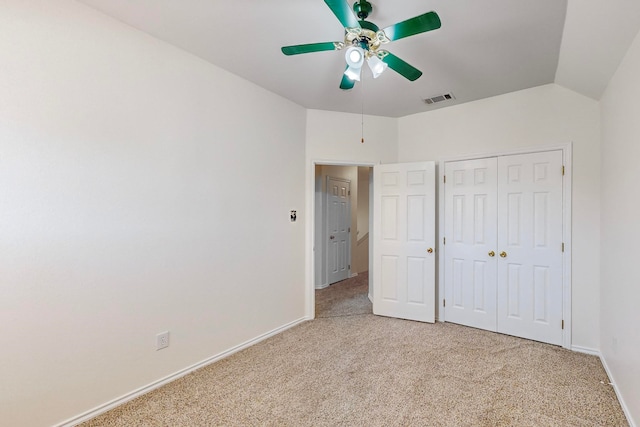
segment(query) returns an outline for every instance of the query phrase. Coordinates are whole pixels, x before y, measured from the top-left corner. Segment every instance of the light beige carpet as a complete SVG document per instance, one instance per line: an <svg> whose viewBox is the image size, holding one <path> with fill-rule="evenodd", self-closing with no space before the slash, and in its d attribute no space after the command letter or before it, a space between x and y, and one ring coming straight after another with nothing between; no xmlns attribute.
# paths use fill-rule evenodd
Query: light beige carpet
<svg viewBox="0 0 640 427"><path fill-rule="evenodd" d="M627 426L626 420L598 358L565 350L561 348L448 323L426 324L374 316L366 294L366 285L360 276L316 292L318 319L302 324L221 361L199 370L88 422L85 426ZM339 292L347 299L336 298Z"/></svg>
<svg viewBox="0 0 640 427"><path fill-rule="evenodd" d="M339 282L324 289L318 290L315 293L316 318L321 318L358 315L365 314L372 314L372 306L368 297L368 272L364 272L352 278Z"/></svg>

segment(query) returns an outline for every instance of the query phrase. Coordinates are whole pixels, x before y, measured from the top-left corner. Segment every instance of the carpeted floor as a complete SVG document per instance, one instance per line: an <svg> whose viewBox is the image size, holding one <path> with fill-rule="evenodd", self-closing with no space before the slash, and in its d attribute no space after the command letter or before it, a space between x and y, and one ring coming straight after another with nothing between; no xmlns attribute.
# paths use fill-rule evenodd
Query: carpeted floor
<svg viewBox="0 0 640 427"><path fill-rule="evenodd" d="M366 275L361 275L316 292L317 319L295 327L230 357L201 369L90 421L84 426L624 426L628 425L598 357L572 352L553 346L447 323L428 324L374 316L367 295Z"/></svg>
<svg viewBox="0 0 640 427"><path fill-rule="evenodd" d="M372 314L372 306L368 296L368 272L366 272L354 277L335 284L315 292L316 319L321 318L358 315L367 314Z"/></svg>

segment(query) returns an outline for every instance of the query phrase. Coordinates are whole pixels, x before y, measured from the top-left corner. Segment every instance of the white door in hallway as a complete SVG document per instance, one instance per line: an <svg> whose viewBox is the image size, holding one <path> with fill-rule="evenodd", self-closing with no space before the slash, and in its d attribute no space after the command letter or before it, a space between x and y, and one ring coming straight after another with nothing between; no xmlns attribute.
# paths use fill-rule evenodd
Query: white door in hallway
<svg viewBox="0 0 640 427"><path fill-rule="evenodd" d="M427 322L435 322L435 162L414 163L379 165L374 167L373 262L373 314Z"/></svg>
<svg viewBox="0 0 640 427"><path fill-rule="evenodd" d="M329 285L348 278L350 269L350 221L351 217L350 208L350 181L331 177L327 177L327 231L326 235L327 241L327 279Z"/></svg>
<svg viewBox="0 0 640 427"><path fill-rule="evenodd" d="M498 306L497 331L504 333L558 345L562 344L563 285L562 240L563 230L562 151L551 151L531 154L498 157L498 223L502 225L498 229Z"/></svg>
<svg viewBox="0 0 640 427"><path fill-rule="evenodd" d="M445 299L446 320L465 325L495 331L497 323L496 299L497 285L496 281L497 215L497 158L489 158L445 163L446 184L445 209L446 220L445 225Z"/></svg>

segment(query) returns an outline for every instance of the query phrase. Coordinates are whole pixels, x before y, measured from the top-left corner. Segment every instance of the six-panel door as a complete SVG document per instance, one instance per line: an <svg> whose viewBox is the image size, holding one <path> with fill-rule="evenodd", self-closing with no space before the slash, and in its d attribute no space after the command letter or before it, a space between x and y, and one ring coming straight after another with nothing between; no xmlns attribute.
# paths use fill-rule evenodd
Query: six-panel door
<svg viewBox="0 0 640 427"><path fill-rule="evenodd" d="M328 268L327 275L328 285L349 278L350 242L350 233L349 229L350 219L350 181L327 177L327 262Z"/></svg>
<svg viewBox="0 0 640 427"><path fill-rule="evenodd" d="M498 249L503 256L498 259L498 331L504 333L558 345L562 345L562 197L562 151L552 151L531 154L506 156L498 158Z"/></svg>
<svg viewBox="0 0 640 427"><path fill-rule="evenodd" d="M445 167L446 185L445 210L446 214L445 229L446 242L445 249L445 281L446 320L461 324L496 331L496 284L497 212L497 158L488 158L467 161L447 162Z"/></svg>
<svg viewBox="0 0 640 427"><path fill-rule="evenodd" d="M558 345L562 345L563 275L562 250L563 216L562 150L529 154L502 156L483 159L445 163L445 257L445 320L449 321Z"/></svg>
<svg viewBox="0 0 640 427"><path fill-rule="evenodd" d="M435 162L414 163L379 165L374 167L374 213L373 308L374 314L428 322L435 322Z"/></svg>

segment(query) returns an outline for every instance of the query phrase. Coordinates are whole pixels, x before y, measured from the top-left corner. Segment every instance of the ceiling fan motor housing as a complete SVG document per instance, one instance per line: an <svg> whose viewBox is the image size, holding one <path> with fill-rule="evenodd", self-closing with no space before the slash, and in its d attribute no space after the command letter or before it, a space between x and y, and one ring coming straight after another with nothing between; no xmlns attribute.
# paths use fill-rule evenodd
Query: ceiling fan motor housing
<svg viewBox="0 0 640 427"><path fill-rule="evenodd" d="M353 8L354 11L360 20L365 20L372 11L372 4L365 0L361 0L354 3Z"/></svg>
<svg viewBox="0 0 640 427"><path fill-rule="evenodd" d="M368 51L375 51L380 47L381 41L378 36L379 28L374 24L368 21L363 20L359 21L360 28L347 30L345 36L345 44L348 45L352 44L357 45Z"/></svg>

